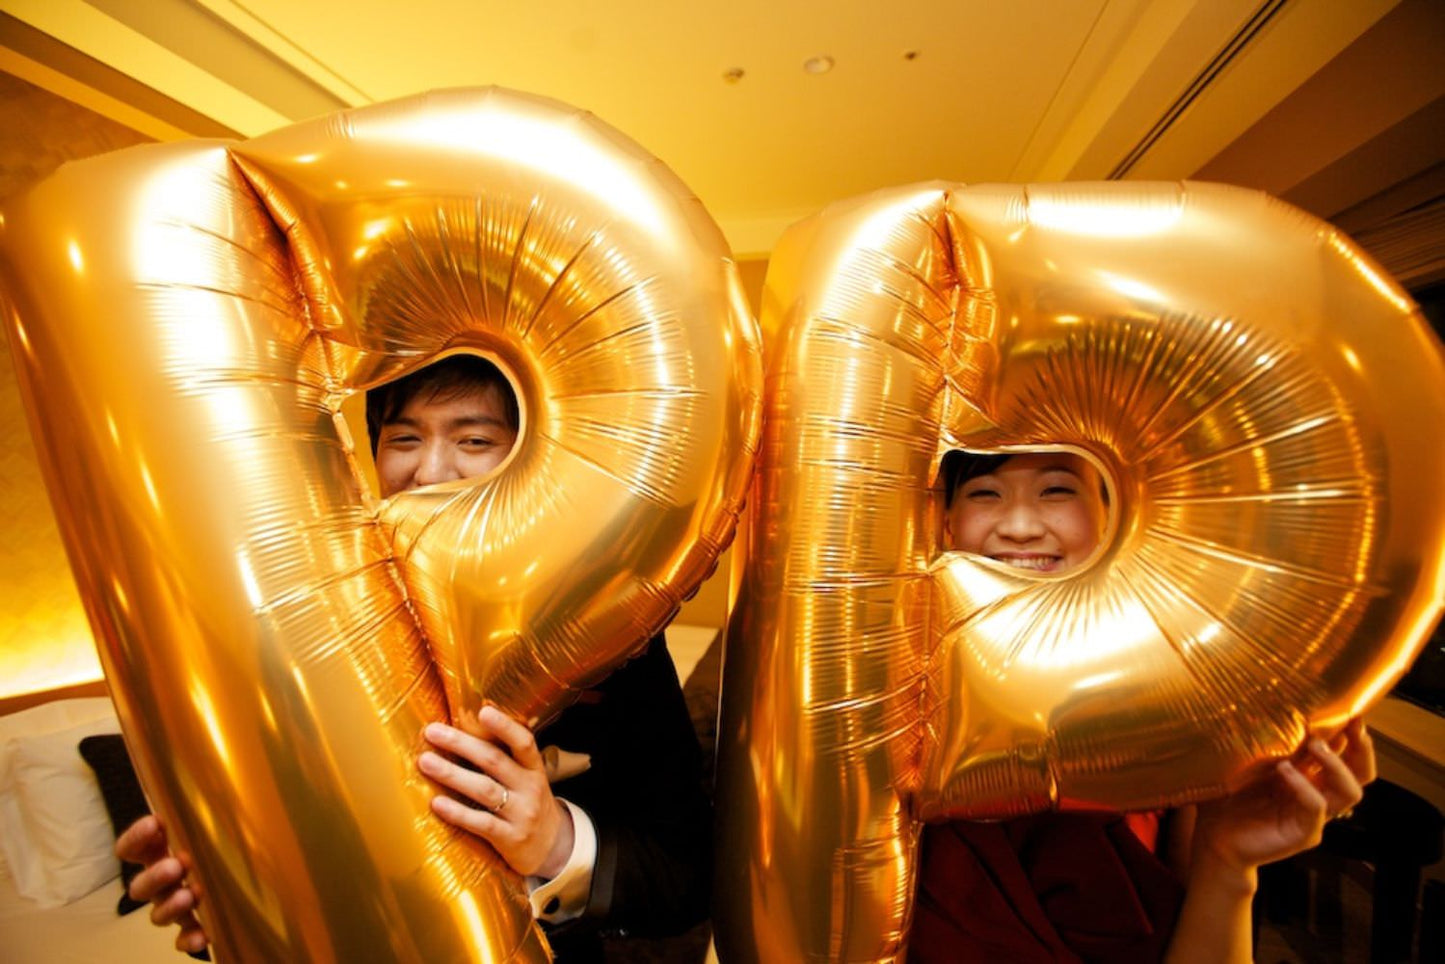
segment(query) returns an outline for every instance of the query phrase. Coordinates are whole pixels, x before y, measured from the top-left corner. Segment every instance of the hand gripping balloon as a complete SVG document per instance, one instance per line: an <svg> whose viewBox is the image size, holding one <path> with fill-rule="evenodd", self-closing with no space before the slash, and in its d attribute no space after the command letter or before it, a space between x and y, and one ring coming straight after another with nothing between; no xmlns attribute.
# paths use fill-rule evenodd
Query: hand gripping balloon
<svg viewBox="0 0 1445 964"><path fill-rule="evenodd" d="M428 815L430 788L414 771L424 723L447 715L470 721L484 700L535 726L637 649L705 575L731 534L759 432L760 352L721 235L693 196L660 163L590 116L541 99L490 89L432 94L308 122L244 143L196 142L139 148L68 167L4 211L4 310L51 493L118 705L147 786L205 892L206 927L224 961L539 961L548 955L518 879L484 846ZM511 457L494 475L401 495L379 505L364 492L338 405L343 397L461 349L491 356L518 386L524 425Z"/></svg>
<svg viewBox="0 0 1445 964"><path fill-rule="evenodd" d="M763 300L768 369L756 541L729 639L720 730L718 944L724 961L897 961L907 941L919 821L955 816L998 817L1055 807L1128 809L1175 804L1222 793L1298 747L1309 728L1331 729L1360 712L1405 670L1440 609L1444 576L1445 370L1439 345L1407 297L1337 231L1264 195L1218 186L1112 184L963 188L935 185L893 190L835 207L791 230L775 254ZM1099 552L1079 570L1048 576L941 549L937 470L947 450L1024 451L1063 446L1095 460L1108 480L1112 521Z"/></svg>

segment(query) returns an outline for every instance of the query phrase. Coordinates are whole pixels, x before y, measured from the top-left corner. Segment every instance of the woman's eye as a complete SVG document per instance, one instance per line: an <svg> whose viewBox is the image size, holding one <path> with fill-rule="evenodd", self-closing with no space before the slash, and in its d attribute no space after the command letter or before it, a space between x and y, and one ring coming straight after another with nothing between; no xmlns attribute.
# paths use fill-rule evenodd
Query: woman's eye
<svg viewBox="0 0 1445 964"><path fill-rule="evenodd" d="M980 488L967 491L965 494L965 498L972 502L980 502L997 500L1000 496L997 490L985 488Z"/></svg>
<svg viewBox="0 0 1445 964"><path fill-rule="evenodd" d="M1072 498L1077 495L1077 491L1073 486L1059 485L1046 487L1043 491L1043 497L1051 499L1063 499Z"/></svg>

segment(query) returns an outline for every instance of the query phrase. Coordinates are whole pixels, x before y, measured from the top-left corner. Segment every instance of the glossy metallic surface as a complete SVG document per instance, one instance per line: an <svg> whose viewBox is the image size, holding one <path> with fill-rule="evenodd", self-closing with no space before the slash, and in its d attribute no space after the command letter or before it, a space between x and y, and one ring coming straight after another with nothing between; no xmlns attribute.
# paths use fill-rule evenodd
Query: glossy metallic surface
<svg viewBox="0 0 1445 964"><path fill-rule="evenodd" d="M915 185L843 203L793 228L775 254L763 300L769 367L753 552L728 640L720 734L718 946L724 961L896 961L905 947L920 821L961 816L990 818L1052 808L1153 808L1216 795L1298 748L1308 729L1329 730L1362 711L1408 668L1445 598L1445 446L1445 368L1439 343L1405 294L1336 230L1264 195L1212 185L1068 184L1048 187ZM948 449L1025 450L1065 447L1094 458L1108 480L1112 524L1093 559L1069 574L1037 574L942 549L937 469Z"/></svg>
<svg viewBox="0 0 1445 964"><path fill-rule="evenodd" d="M443 92L324 118L239 144L197 142L140 148L71 166L6 208L0 247L5 317L58 516L133 754L178 848L192 855L207 929L222 961L532 961L548 957L520 882L487 848L429 815L432 787L415 772L423 724L493 703L535 725L640 647L703 577L731 536L757 444L761 371L758 342L721 235L687 189L655 159L591 116L539 98L487 90ZM519 444L495 474L378 501L364 488L338 406L344 397L460 349L491 356L512 376L524 410Z"/></svg>

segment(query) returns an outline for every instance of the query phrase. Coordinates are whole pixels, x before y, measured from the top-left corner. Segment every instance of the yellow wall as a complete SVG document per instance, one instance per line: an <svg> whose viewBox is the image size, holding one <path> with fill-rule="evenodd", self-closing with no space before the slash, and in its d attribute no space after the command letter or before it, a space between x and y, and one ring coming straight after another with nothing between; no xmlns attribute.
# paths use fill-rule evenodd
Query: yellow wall
<svg viewBox="0 0 1445 964"><path fill-rule="evenodd" d="M100 673L89 629L71 576L25 422L24 414L6 340L0 338L0 451L0 546L0 586L4 586L0 609L0 698L40 688L48 689L97 678Z"/></svg>

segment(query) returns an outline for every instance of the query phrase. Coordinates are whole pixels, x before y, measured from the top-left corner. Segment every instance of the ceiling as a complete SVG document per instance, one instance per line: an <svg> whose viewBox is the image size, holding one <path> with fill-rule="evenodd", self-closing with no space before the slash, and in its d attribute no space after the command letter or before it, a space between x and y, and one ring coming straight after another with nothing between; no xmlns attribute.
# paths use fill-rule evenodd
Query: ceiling
<svg viewBox="0 0 1445 964"><path fill-rule="evenodd" d="M890 185L935 178L964 182L1204 177L1266 188L1366 236L1394 249L1389 267L1412 285L1445 280L1445 5L1433 0L1002 0L734 0L723 4L675 0L556 0L540 3L446 0L0 0L0 69L154 137L249 136L314 115L443 86L497 84L546 94L591 110L632 136L676 170L714 213L740 256L765 256L784 227L834 200ZM810 74L806 62L831 57L832 70Z"/></svg>

